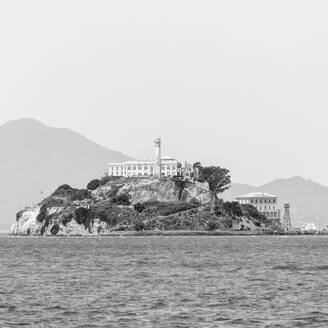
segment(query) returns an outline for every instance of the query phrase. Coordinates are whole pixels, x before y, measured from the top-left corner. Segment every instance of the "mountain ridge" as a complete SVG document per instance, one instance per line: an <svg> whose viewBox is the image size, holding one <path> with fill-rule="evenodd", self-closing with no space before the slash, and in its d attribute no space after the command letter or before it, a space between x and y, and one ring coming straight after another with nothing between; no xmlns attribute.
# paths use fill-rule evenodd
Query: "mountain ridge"
<svg viewBox="0 0 328 328"><path fill-rule="evenodd" d="M0 172L0 230L9 230L13 218L19 210L23 209L25 205L29 205L40 201L40 197L46 196L61 183L66 183L79 188L85 187L85 182L101 175L105 172L108 162L118 162L131 159L132 158L118 151L114 151L98 144L78 133L68 128L50 127L33 118L24 118L7 122L0 126L0 147L1 151ZM309 179L298 176L288 178L279 178L260 186L238 183L233 183L231 189L223 194L224 200L233 200L236 196L250 192L263 191L275 194L279 197L279 206L283 209L283 202L291 203L292 222L297 226L309 222L313 222L317 225L325 227L328 223L328 187Z"/></svg>
<svg viewBox="0 0 328 328"><path fill-rule="evenodd" d="M50 127L32 118L25 118L8 122L0 126L0 147L1 151L0 172L0 230L9 229L13 218L18 210L21 210L24 205L29 205L33 202L38 202L43 195L47 195L58 185L58 181L78 187L84 187L85 181L103 175L109 162L121 162L132 158L118 151L114 151L98 144L78 133L68 128Z"/></svg>

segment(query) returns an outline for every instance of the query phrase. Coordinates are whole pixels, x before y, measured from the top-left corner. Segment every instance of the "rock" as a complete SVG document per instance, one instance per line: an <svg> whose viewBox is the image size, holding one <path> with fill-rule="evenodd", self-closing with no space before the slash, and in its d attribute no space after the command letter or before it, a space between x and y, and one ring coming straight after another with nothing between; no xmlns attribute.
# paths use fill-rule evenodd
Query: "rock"
<svg viewBox="0 0 328 328"><path fill-rule="evenodd" d="M54 235L96 235L114 232L137 230L204 230L241 228L256 229L259 221L258 212L248 213L247 217L238 217L234 214L226 211L224 206L217 213L212 211L210 206L211 196L207 183L191 182L183 183L182 187L173 179L166 178L161 180L137 178L117 178L115 179L108 179L96 189L91 192L72 188L67 185L60 186L52 195L36 206L17 213L16 222L12 227L11 234L16 235L43 235L47 236ZM117 200L126 199L130 200L123 202Z"/></svg>

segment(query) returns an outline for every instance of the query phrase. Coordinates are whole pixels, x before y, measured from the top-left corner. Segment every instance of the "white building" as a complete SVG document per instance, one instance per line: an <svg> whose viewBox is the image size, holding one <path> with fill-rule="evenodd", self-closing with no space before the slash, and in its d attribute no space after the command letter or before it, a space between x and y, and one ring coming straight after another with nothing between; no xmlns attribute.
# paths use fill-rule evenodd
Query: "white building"
<svg viewBox="0 0 328 328"><path fill-rule="evenodd" d="M182 174L185 178L189 178L192 174L192 165L186 163L184 167L182 168L178 161L170 156L161 157L161 139L157 138L155 141L155 160L140 160L128 161L120 163L110 163L109 165L108 172L109 176L137 177L157 177L166 176L170 177Z"/></svg>
<svg viewBox="0 0 328 328"><path fill-rule="evenodd" d="M280 220L280 211L277 206L278 198L277 196L270 194L262 192L254 192L256 193L251 193L243 195L236 197L236 200L241 204L249 204L253 205L256 209L268 219Z"/></svg>

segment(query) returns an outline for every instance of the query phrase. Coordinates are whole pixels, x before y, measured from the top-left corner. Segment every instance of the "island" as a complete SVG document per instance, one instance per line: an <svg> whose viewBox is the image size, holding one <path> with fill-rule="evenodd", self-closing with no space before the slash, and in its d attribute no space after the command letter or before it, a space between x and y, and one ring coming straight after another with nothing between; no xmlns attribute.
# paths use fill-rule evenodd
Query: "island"
<svg viewBox="0 0 328 328"><path fill-rule="evenodd" d="M62 185L49 196L33 207L29 207L17 213L16 220L10 231L10 235L59 236L93 236L156 235L211 234L215 235L226 234L271 234L281 231L280 227L269 220L257 211L252 205L235 202L226 202L219 198L218 194L230 187L230 178L228 170L217 167L208 167L201 170L202 174L198 179L189 180L178 176L155 178L111 176L107 175L99 179L95 179L89 182L86 189L77 189L67 185Z"/></svg>

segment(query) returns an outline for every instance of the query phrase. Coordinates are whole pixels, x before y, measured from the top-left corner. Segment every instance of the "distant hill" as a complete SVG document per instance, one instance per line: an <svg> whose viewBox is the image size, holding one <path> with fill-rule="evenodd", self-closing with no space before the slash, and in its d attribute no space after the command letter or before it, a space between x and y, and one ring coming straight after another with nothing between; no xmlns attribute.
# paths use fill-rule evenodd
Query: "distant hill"
<svg viewBox="0 0 328 328"><path fill-rule="evenodd" d="M301 177L293 177L286 179L278 179L259 187L255 187L248 185L236 183L232 184L232 188L223 195L224 200L233 200L235 196L246 193L258 191L263 191L274 194L279 197L279 204L282 209L283 207L283 203L288 202L291 204L292 223L298 226L305 223L312 222L319 226L328 226L328 187L319 184Z"/></svg>
<svg viewBox="0 0 328 328"><path fill-rule="evenodd" d="M123 161L131 158L119 152L110 150L91 141L70 129L49 127L33 119L20 119L22 120L10 121L0 127L0 230L8 230L13 222L17 211L34 202L40 201L42 191L46 196L61 184L66 183L78 187L83 187L91 179L103 175L109 162Z"/></svg>

